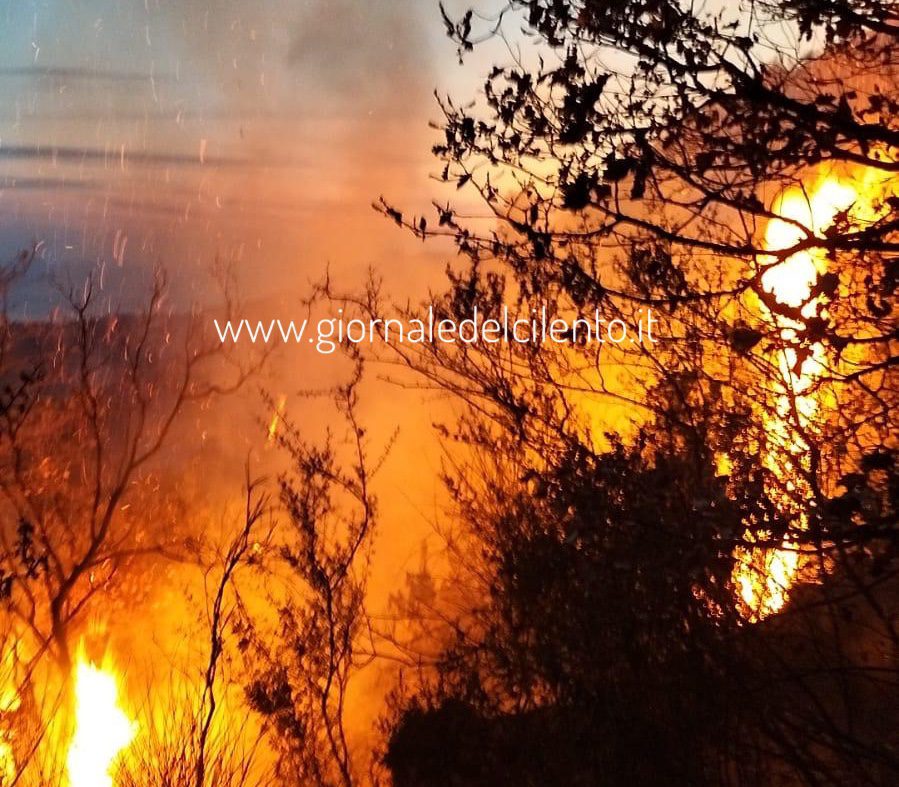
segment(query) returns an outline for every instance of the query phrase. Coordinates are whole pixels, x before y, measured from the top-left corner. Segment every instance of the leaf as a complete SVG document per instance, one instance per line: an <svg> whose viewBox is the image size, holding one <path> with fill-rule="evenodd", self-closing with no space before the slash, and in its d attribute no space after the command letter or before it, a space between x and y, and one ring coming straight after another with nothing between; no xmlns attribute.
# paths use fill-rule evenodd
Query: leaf
<svg viewBox="0 0 899 787"><path fill-rule="evenodd" d="M742 325L738 325L732 331L730 337L730 342L732 347L739 352L748 352L762 340L763 334L759 331L748 326Z"/></svg>
<svg viewBox="0 0 899 787"><path fill-rule="evenodd" d="M605 180L613 182L617 182L623 179L630 173L633 168L634 164L633 160L629 158L617 158L611 155L606 161L604 175Z"/></svg>
<svg viewBox="0 0 899 787"><path fill-rule="evenodd" d="M814 297L822 296L830 298L835 294L839 286L839 278L838 274L832 272L828 272L821 275L817 280L811 289L811 296Z"/></svg>

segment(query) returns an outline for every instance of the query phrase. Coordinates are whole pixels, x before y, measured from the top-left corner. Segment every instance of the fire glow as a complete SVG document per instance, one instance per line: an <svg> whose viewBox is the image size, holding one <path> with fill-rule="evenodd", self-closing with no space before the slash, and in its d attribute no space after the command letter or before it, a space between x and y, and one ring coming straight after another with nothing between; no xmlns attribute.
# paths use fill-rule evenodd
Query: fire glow
<svg viewBox="0 0 899 787"><path fill-rule="evenodd" d="M67 769L70 787L113 787L113 773L115 762L123 750L132 742L137 731L137 725L120 706L117 676L109 666L98 667L90 663L82 653L76 663L74 675L74 732L67 755Z"/></svg>
<svg viewBox="0 0 899 787"><path fill-rule="evenodd" d="M14 750L9 731L4 731L0 736L0 785L14 784L16 776L16 767ZM20 708L21 700L11 680L6 680L0 687L0 716L5 716L13 714ZM8 677L13 674L14 650L9 650L3 660L4 675Z"/></svg>
<svg viewBox="0 0 899 787"><path fill-rule="evenodd" d="M806 230L820 237L841 212L850 211L854 218L865 221L875 219L874 198L883 187L870 176L855 181L831 175L820 180L812 190L796 187L786 190L776 201L772 210L784 219L772 219L767 226L764 239L765 248L774 251L792 248L806 237ZM782 449L780 459L769 453L762 458L764 463L771 472L783 473L782 456L788 456L793 467L800 467L805 451L790 425L796 418L805 429L822 406L811 388L823 371L824 347L816 343L802 362L798 365L796 351L788 347L778 351L779 386L775 393L775 408L765 421L769 437ZM734 580L750 619L758 620L779 612L788 600L790 590L802 568L798 546L787 537L779 548L762 548L741 550ZM798 252L766 270L761 279L763 288L786 306L800 308L804 318L815 316L820 305L812 295L812 289L819 276L826 271L827 261L821 249ZM799 323L778 315L773 315L762 305L763 312L787 341L794 337ZM796 482L786 480L786 486L796 491ZM807 525L801 518L798 525L804 529Z"/></svg>
<svg viewBox="0 0 899 787"><path fill-rule="evenodd" d="M279 427L283 419L286 408L287 398L285 395L281 395L278 400L267 430L267 440L268 444L274 443L277 438Z"/></svg>

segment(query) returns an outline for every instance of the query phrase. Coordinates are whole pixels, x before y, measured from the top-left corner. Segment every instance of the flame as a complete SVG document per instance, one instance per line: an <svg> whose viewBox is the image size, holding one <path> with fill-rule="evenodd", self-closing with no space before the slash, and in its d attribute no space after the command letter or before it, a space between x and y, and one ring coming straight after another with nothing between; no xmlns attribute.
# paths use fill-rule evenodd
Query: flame
<svg viewBox="0 0 899 787"><path fill-rule="evenodd" d="M13 747L11 731L3 730L0 734L0 784L13 784L17 776L15 755ZM19 708L19 700L17 695L8 696L5 689L0 700L0 714L12 713Z"/></svg>
<svg viewBox="0 0 899 787"><path fill-rule="evenodd" d="M269 425L267 442L270 444L276 439L279 426L285 411L287 399L286 395L281 395L277 402L276 407Z"/></svg>
<svg viewBox="0 0 899 787"><path fill-rule="evenodd" d="M798 187L785 190L774 203L773 211L783 218L771 220L767 225L764 240L765 248L772 251L789 249L806 237L806 230L820 236L842 211L851 211L854 218L865 220L876 218L872 196L883 191L882 177L868 173L863 178L852 180L832 175L822 178L810 192ZM797 355L792 348L783 348L777 361L780 375L775 395L775 410L766 420L765 426L771 440L784 450L790 464L802 463L805 450L789 427L793 408L803 426L807 426L820 408L820 402L809 390L823 369L824 347L816 343L797 370ZM752 620L761 619L782 610L801 566L797 547L787 537L777 549L748 549L741 552L734 577L736 586ZM799 252L768 268L762 276L762 287L781 303L796 308L801 307L801 315L807 318L815 315L820 305L811 295L816 279L827 269L827 259L819 249ZM777 315L772 318L785 341L794 336L799 323ZM783 466L778 467L778 458L770 453L761 459L769 470L783 473ZM795 482L788 482L787 486L796 492ZM768 317L773 317L766 308L760 307Z"/></svg>
<svg viewBox="0 0 899 787"><path fill-rule="evenodd" d="M115 673L107 667L98 667L88 661L82 652L78 658L75 669L75 728L68 752L67 767L70 787L113 787L113 769L117 757L130 744L137 732L137 725L120 706L118 683Z"/></svg>
<svg viewBox="0 0 899 787"><path fill-rule="evenodd" d="M838 213L851 207L860 196L855 186L833 176L823 180L813 192L809 193L798 187L788 189L776 200L773 211L783 218L770 221L767 225L764 242L765 248L772 251L780 251L794 246L805 237L805 229L818 236L831 224ZM826 262L820 253L803 251L791 256L781 263L769 268L762 277L762 286L782 303L796 307L809 301L811 289L819 274L824 272ZM814 311L814 303L805 307Z"/></svg>
<svg viewBox="0 0 899 787"><path fill-rule="evenodd" d="M16 652L14 648L6 652L2 660L2 671L3 679L0 683L0 717L7 718L15 714L21 706L21 699L15 680L15 670ZM11 784L15 783L17 771L13 742L14 730L3 727L0 731L0 785Z"/></svg>

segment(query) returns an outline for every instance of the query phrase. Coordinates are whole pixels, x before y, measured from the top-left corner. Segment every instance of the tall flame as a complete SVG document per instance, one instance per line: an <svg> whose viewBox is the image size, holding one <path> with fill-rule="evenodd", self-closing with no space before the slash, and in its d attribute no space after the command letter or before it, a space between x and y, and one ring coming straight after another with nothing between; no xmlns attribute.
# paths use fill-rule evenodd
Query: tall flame
<svg viewBox="0 0 899 787"><path fill-rule="evenodd" d="M112 670L93 665L81 654L78 658L75 670L75 729L67 755L67 769L70 787L113 787L113 768L117 757L132 741L137 731L137 725L120 706L117 678Z"/></svg>
<svg viewBox="0 0 899 787"><path fill-rule="evenodd" d="M11 730L0 730L0 785L14 784L16 776L16 764L12 738L13 734ZM11 682L7 685L3 685L0 689L0 715L6 716L14 713L20 706L20 698L14 686Z"/></svg>
<svg viewBox="0 0 899 787"><path fill-rule="evenodd" d="M838 214L853 207L860 197L878 184L865 182L850 182L832 175L820 181L811 192L798 188L787 189L774 204L774 211L784 219L773 219L768 223L764 240L765 248L774 251L791 248L805 237L804 228L818 236L831 224ZM819 403L810 389L823 368L824 347L817 343L797 369L795 350L783 349L777 361L780 374L774 412L766 418L766 428L771 439L787 452L791 462L800 463L806 447L798 444L789 425L792 411L796 413L805 427L819 410ZM741 597L753 619L760 619L780 611L786 603L790 589L800 568L799 554L795 545L786 538L779 549L750 549L741 554L734 578ZM813 285L826 267L826 259L820 251L801 251L766 270L762 278L762 286L780 302L791 307L801 307L803 317L813 317L819 305L811 297ZM780 316L774 316L774 323L784 339L792 338L800 324ZM767 468L775 472L783 472L776 457L770 453L761 459Z"/></svg>

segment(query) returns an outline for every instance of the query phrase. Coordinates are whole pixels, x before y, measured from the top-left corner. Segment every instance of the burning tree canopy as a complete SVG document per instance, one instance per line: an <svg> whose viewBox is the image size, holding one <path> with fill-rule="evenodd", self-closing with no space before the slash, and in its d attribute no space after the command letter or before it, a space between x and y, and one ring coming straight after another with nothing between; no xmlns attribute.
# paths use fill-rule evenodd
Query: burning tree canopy
<svg viewBox="0 0 899 787"><path fill-rule="evenodd" d="M201 326L208 314L170 309L163 278L156 278L142 310L101 314L94 278L66 291L63 317L42 323L0 322L0 785L175 787L536 784L889 785L899 779L899 522L897 287L899 283L899 15L893 2L776 0L699 4L668 0L501 0L459 15L438 16L462 57L492 40L504 39L509 56L490 70L474 102L445 97L436 157L444 186L462 202L438 202L434 216L410 216L382 198L377 208L419 238L449 237L460 253L444 288L422 305L440 319L546 316L637 325L653 310L659 343L439 343L378 348L374 358L407 366L418 383L446 394L460 415L437 430L447 449L441 478L452 507L441 513L442 578L424 563L392 597L387 615L371 612L380 467L360 413L369 352L348 346L351 378L328 389L337 406L326 418L297 419L290 408L308 398L280 383L260 407L258 444L275 481L245 479L245 495L227 497L215 529L193 487L211 483L211 471L164 449L174 439L201 441L191 417L251 378L262 359L227 358ZM183 671L170 664L138 704L127 662L105 648L114 628L175 560L195 573L164 600L192 621ZM380 288L371 281L360 295L339 298L342 316L384 317ZM378 690L399 674L383 707L358 679L373 664ZM311 315L336 300L328 278L303 305ZM30 262L27 254L0 271L0 299ZM137 652L166 624L137 621ZM377 737L353 717L365 703L380 722Z"/></svg>
<svg viewBox="0 0 899 787"><path fill-rule="evenodd" d="M121 706L122 674L106 651L111 620L127 621L127 609L147 595L146 579L165 573L158 564L169 559L203 564L209 558L189 541L177 485L160 460L192 407L207 403L212 396L236 390L258 366L258 359L227 359L205 334L196 315L176 315L167 310L165 278L158 274L143 312L102 315L95 303L93 278L68 294L68 308L57 322L13 322L6 317L6 292L28 267L33 255L25 254L2 270L0 333L0 557L4 702L0 722L0 784L64 784L74 787L111 786L118 755L134 740L139 725ZM245 518L250 528L261 515L249 506ZM202 698L191 711L202 713L208 700ZM200 500L193 500L194 515L200 518Z"/></svg>
<svg viewBox="0 0 899 787"><path fill-rule="evenodd" d="M892 3L730 3L710 7L676 2L513 2L443 18L461 56L500 35L515 55L489 72L480 101L443 100L442 176L486 207L487 221L471 218L472 210L438 203L436 222L407 217L384 201L381 210L419 236L449 235L469 264L455 271L440 314L461 319L476 305L487 316L511 302L524 314L544 308L570 319L599 314L636 323L641 309L656 309L665 334L657 347L439 347L403 358L473 406L455 436L500 462L502 480L481 489L482 464L463 462L456 482L462 502L464 553L484 554L492 570L460 564L458 584L474 587L476 615L453 617L441 677L417 692L387 755L399 783L452 783L415 749L478 729L497 749L459 764L472 783L487 783L517 739L537 747L539 765L518 764L524 782L543 769L570 782L656 783L675 772L683 783L889 783L899 770L895 735L873 719L897 698L897 359L899 129L895 98L899 61L899 18ZM688 584L700 618L645 610L646 593L665 577ZM649 636L655 642L609 672L599 686L578 683L603 674L607 645L618 656ZM622 440L636 433L635 482L616 478ZM599 755L558 767L572 736ZM662 536L673 538L665 565L646 566ZM695 481L652 480L682 464L694 469ZM599 593L602 577L619 571L628 579ZM721 703L698 703L699 686L720 695ZM680 512L669 503L673 487L685 494ZM446 704L462 700L468 710L450 713ZM642 763L625 767L638 747ZM644 733L618 734L622 723ZM647 518L635 496L657 513Z"/></svg>

